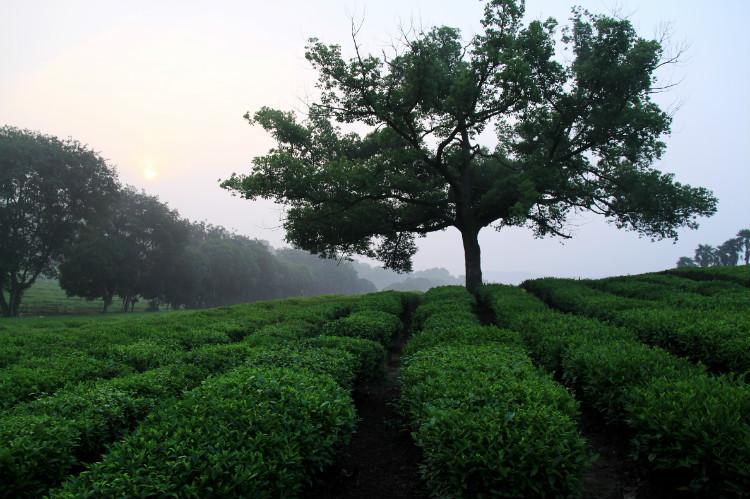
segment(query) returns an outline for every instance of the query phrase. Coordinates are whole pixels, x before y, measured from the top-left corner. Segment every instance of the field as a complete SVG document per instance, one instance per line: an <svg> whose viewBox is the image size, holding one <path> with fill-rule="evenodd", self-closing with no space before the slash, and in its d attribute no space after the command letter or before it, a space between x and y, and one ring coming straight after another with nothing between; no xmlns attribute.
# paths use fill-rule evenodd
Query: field
<svg viewBox="0 0 750 499"><path fill-rule="evenodd" d="M68 297L60 287L57 280L51 279L39 279L25 292L20 309L20 315L27 316L69 314L93 314L102 312L103 300L89 300L79 297ZM113 312L119 312L121 308L120 300L116 297L109 310ZM147 307L146 302L140 302L135 305L135 311L144 311Z"/></svg>
<svg viewBox="0 0 750 499"><path fill-rule="evenodd" d="M459 286L434 288L424 294L385 292L363 295L288 299L196 311L9 319L0 322L0 497L485 497L745 497L750 487L750 392L744 376L750 369L750 282L747 268L671 272L594 280L539 279L515 286L488 285L475 297Z"/></svg>

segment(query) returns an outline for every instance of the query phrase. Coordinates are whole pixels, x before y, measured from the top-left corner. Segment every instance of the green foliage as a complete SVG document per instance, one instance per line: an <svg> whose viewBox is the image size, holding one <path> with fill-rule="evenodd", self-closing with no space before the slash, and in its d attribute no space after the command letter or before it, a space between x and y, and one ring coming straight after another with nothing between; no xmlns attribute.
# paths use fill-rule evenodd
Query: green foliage
<svg viewBox="0 0 750 499"><path fill-rule="evenodd" d="M277 142L267 155L254 158L252 173L232 176L221 185L247 199L271 199L288 206L284 226L290 243L326 257L360 254L382 261L388 269L410 270L416 237L455 226L461 234L466 256L467 286L473 290L482 283L478 234L485 227L530 226L537 235L564 235L568 215L586 209L610 219L619 228L630 229L654 238L676 238L678 227L697 228L697 218L715 213L717 201L708 190L682 184L650 166L664 154L663 136L669 132L672 118L652 100L663 51L659 41L640 38L628 20L573 10L572 25L559 35L555 19L523 23L524 2L509 0L488 0L478 34L465 40L458 29L444 26L422 30L388 54L366 54L354 39L354 54L346 59L340 46L310 38L305 55L319 76L320 101L312 105L301 123L294 114L264 107L244 118L267 131ZM494 128L498 142L492 149L478 143L477 136ZM358 123L371 131L364 135L344 131L343 125Z"/></svg>
<svg viewBox="0 0 750 499"><path fill-rule="evenodd" d="M382 312L386 312L396 316L400 316L404 308L404 294L391 291L385 291L383 292L367 294L358 299L352 309L353 313L368 310L374 310Z"/></svg>
<svg viewBox="0 0 750 499"><path fill-rule="evenodd" d="M525 282L523 286L553 306L562 310L605 320L632 331L641 341L664 348L673 353L705 364L715 371L743 373L750 371L750 293L743 291L722 292L711 296L693 295L676 290L671 292L661 290L658 285L647 283L630 284L628 280L621 278L617 281L577 281L562 279L542 279ZM651 300L621 296L598 290L593 287L619 292L629 296L638 295L637 290L642 288L644 297L661 299Z"/></svg>
<svg viewBox="0 0 750 499"><path fill-rule="evenodd" d="M399 317L389 313L375 310L363 310L365 311L355 312L348 316L325 324L322 330L322 334L333 336L349 336L366 339L378 342L385 346L389 345L392 339L400 330L402 326Z"/></svg>
<svg viewBox="0 0 750 499"><path fill-rule="evenodd" d="M475 299L463 288L432 288L425 296L416 313L425 328L413 336L405 347L401 374L403 410L409 417L415 430L413 436L425 455L421 473L434 497L573 497L580 493L583 474L591 461L585 442L577 432L578 405L568 392L532 365L516 332L481 326L471 312Z"/></svg>
<svg viewBox="0 0 750 499"><path fill-rule="evenodd" d="M497 343L520 346L521 339L518 333L493 327L473 324L455 324L450 322L433 325L433 319L443 317L435 314L426 321L425 329L411 338L403 350L402 355L406 357L420 350L445 345L479 345Z"/></svg>
<svg viewBox="0 0 750 499"><path fill-rule="evenodd" d="M305 340L303 344L307 346L329 348L347 351L359 361L359 365L357 369L357 381L362 382L376 380L383 377L383 367L386 357L386 351L382 344L377 342L360 338L337 336L325 336L323 335Z"/></svg>
<svg viewBox="0 0 750 499"><path fill-rule="evenodd" d="M629 425L635 432L632 440L634 455L640 460L673 477L695 496L712 497L742 497L750 488L750 389L744 381L739 382L722 377L699 376L677 379L660 376L647 385L632 390L625 409Z"/></svg>
<svg viewBox="0 0 750 499"><path fill-rule="evenodd" d="M719 267L688 269L673 269L665 272L667 273L696 280L724 280L737 283L750 288L750 267L749 265L734 267Z"/></svg>
<svg viewBox="0 0 750 499"><path fill-rule="evenodd" d="M299 340L314 334L325 321L346 312L351 306L351 298L323 297L312 299L298 299L192 312L151 316L141 321L134 317L123 320L78 318L62 321L30 320L31 328L16 337L17 330L5 332L1 339L7 342L25 340L24 346L37 348L36 353L46 352L49 356L21 359L3 372L9 375L6 387L23 386L24 379L16 377L25 363L33 364L35 373L48 379L55 394L36 393L37 399L10 407L0 418L0 475L3 479L2 497L39 497L65 477L98 460L109 445L123 438L149 414L171 404L186 390L194 388L206 378L246 364L271 367L282 365L311 372L326 373L348 388L357 376L364 376L362 369L373 369L374 355L384 352L381 346L352 338L333 338L316 343L304 343ZM91 381L75 383L62 375L79 376L93 358L93 365L120 365L129 373L136 368L145 372L98 380L103 373L95 372ZM64 346L67 354L54 356L55 344ZM87 356L76 348L86 348L99 358ZM244 340L230 344L228 335ZM97 325L96 329L85 331L88 325ZM122 363L112 363L115 357Z"/></svg>
<svg viewBox="0 0 750 499"><path fill-rule="evenodd" d="M158 405L199 384L208 373L187 365L177 365L157 369L144 373L93 383L85 383L60 391L55 395L17 406L4 417L0 418L3 445L0 449L0 473L4 486L0 497L37 497L78 467L97 458L109 444L121 438ZM22 425L23 431L17 430Z"/></svg>
<svg viewBox="0 0 750 499"><path fill-rule="evenodd" d="M519 308L514 312L504 314L509 326L519 331L535 359L548 369L555 370L564 382L573 388L584 404L597 409L617 428L627 428L634 455L675 491L688 491L695 497L736 497L750 487L750 468L747 464L750 453L750 410L750 392L744 382L708 375L704 369L658 349L641 344L629 331L590 319L561 314L553 311L533 311L533 307ZM505 286L491 286L484 289L484 296L497 299L490 301L500 316L505 305L515 298L526 303L530 296L521 289Z"/></svg>
<svg viewBox="0 0 750 499"><path fill-rule="evenodd" d="M114 446L102 461L80 475L67 481L61 489L52 492L51 497L58 498L175 496L180 497L251 497L266 498L297 495L310 478L332 462L336 449L348 440L355 427L356 419L351 398L332 378L303 370L243 367L223 376L211 379L176 403L165 407L139 427L136 431Z"/></svg>
<svg viewBox="0 0 750 499"><path fill-rule="evenodd" d="M8 317L18 315L23 294L40 275L54 276L56 262L60 261L64 249L76 238L80 231L106 215L109 207L116 198L118 186L115 172L98 153L71 138L63 141L51 136L3 125L0 129L0 312Z"/></svg>
<svg viewBox="0 0 750 499"><path fill-rule="evenodd" d="M577 404L566 391L532 366L525 353L517 347L493 343L482 345L442 345L421 350L410 357L402 372L402 398L415 428L415 440L424 453L423 475L432 494L439 497L480 497L501 490L504 497L540 497L576 495L580 490L582 474L589 462L585 441L579 435L576 428Z"/></svg>
<svg viewBox="0 0 750 499"><path fill-rule="evenodd" d="M44 364L38 364L32 359L28 361L19 363L0 371L0 408L8 408L20 402L33 399L48 394L65 385L100 378L109 378L130 374L133 370L123 363L102 359L97 359L81 353L70 354L46 359Z"/></svg>
<svg viewBox="0 0 750 499"><path fill-rule="evenodd" d="M112 346L111 352L109 356L113 361L125 364L139 372L143 372L160 366L174 363L179 361L184 353L176 343L166 342L162 343L146 340L132 343Z"/></svg>

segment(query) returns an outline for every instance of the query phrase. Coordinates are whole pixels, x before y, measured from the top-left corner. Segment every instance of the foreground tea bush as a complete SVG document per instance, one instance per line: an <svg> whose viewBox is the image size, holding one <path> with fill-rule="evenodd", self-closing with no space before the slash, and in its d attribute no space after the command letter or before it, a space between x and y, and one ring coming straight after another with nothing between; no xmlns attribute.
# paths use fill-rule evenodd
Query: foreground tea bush
<svg viewBox="0 0 750 499"><path fill-rule="evenodd" d="M519 331L536 361L557 374L565 383L574 388L583 403L601 412L615 428L626 429L632 445L633 456L645 467L651 469L673 494L687 494L696 497L741 497L750 487L750 386L740 380L710 375L701 367L656 348L641 344L630 331L595 320L562 314L552 310L542 311L526 291L508 286L486 286L482 291L483 299L493 306L498 317L502 317L505 325Z"/></svg>
<svg viewBox="0 0 750 499"><path fill-rule="evenodd" d="M534 366L521 346L517 333L480 325L471 312L473 298L461 287L431 289L424 297L424 304L416 310L424 329L407 342L401 378L403 409L413 423L415 441L423 449L424 461L422 474L432 495L438 497L568 497L580 495L582 477L590 462L586 444L577 431L578 405L568 392Z"/></svg>
<svg viewBox="0 0 750 499"><path fill-rule="evenodd" d="M83 384L58 392L55 396L42 398L16 407L0 420L0 481L3 485L0 489L0 497L37 497L76 468L99 457L108 444L121 438L149 413L162 403L176 397L184 390L198 385L208 372L186 365L176 365L157 369L148 372L100 382Z"/></svg>
<svg viewBox="0 0 750 499"><path fill-rule="evenodd" d="M165 408L149 419L132 434L113 447L105 459L52 493L51 497L64 498L135 497L295 497L313 475L332 462L337 448L347 442L357 423L350 395L329 376L300 369L241 367L224 376L213 378L175 404Z"/></svg>
<svg viewBox="0 0 750 499"><path fill-rule="evenodd" d="M262 312L253 319L271 320L281 317L290 317L286 322L268 324L238 343L222 343L199 346L186 353L173 343L147 340L111 345L101 350L110 358L115 357L121 362L146 372L104 380L94 380L70 386L48 396L14 406L0 422L0 497L38 497L57 484L69 473L97 460L109 445L123 437L159 406L180 397L183 391L193 388L209 375L215 375L249 362L257 365L307 367L314 371L334 375L343 386L350 386L359 372L361 358L345 349L303 347L298 340L316 333L320 323L340 312L341 306L327 297L327 302L319 303L314 300L292 300L256 305ZM358 352L365 356L366 345L360 345ZM153 369L148 368L169 362L173 364ZM191 329L186 328L186 334L192 339Z"/></svg>

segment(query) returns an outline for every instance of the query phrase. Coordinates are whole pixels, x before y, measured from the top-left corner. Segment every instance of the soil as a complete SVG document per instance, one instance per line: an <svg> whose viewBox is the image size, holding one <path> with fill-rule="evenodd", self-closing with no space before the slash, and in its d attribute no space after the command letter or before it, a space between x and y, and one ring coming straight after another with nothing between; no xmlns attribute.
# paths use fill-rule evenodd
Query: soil
<svg viewBox="0 0 750 499"><path fill-rule="evenodd" d="M653 490L649 481L644 479L636 465L628 456L628 445L626 437L610 426L606 426L600 415L592 410L584 408L579 423L579 431L587 440L592 451L599 455L584 478L584 499L656 499L668 497Z"/></svg>
<svg viewBox="0 0 750 499"><path fill-rule="evenodd" d="M421 459L421 453L412 440L406 423L396 409L400 394L398 379L400 367L400 354L407 335L403 333L397 337L389 350L384 379L365 384L354 390L354 399L359 419L359 425L348 448L344 450L339 462L324 474L318 484L302 496L308 499L338 498L377 499L419 499L428 498L417 469Z"/></svg>

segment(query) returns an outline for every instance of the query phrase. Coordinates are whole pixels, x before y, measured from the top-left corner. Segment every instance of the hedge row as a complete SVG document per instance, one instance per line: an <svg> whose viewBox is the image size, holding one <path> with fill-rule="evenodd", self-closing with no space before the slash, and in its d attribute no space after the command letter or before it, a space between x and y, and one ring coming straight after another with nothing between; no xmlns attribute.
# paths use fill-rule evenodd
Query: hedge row
<svg viewBox="0 0 750 499"><path fill-rule="evenodd" d="M745 286L750 288L750 265L744 265L740 266L721 266L702 268L689 268L671 269L664 273L696 280L725 280Z"/></svg>
<svg viewBox="0 0 750 499"><path fill-rule="evenodd" d="M631 330L643 342L661 347L673 353L707 365L714 371L742 373L750 371L750 310L738 311L721 310L709 311L672 307L658 303L617 296L590 288L581 281L562 279L540 279L525 282L523 286L549 304L558 309L604 320Z"/></svg>
<svg viewBox="0 0 750 499"><path fill-rule="evenodd" d="M382 345L365 339L324 336L312 337L292 320L285 336L283 324L272 325L236 344L209 346L189 352L188 361L205 370L224 370L234 368L228 375L211 379L182 399L159 410L138 428L133 435L114 445L103 461L94 465L91 470L67 481L52 497L186 496L207 497L247 496L262 497L294 497L306 483L332 461L335 451L348 440L357 423L349 391L357 379L373 377L382 364L384 353Z"/></svg>
<svg viewBox="0 0 750 499"><path fill-rule="evenodd" d="M322 334L332 336L347 336L365 339L377 342L385 346L389 345L394 337L398 334L402 326L401 321L398 316L387 312L383 312L376 310L362 310L351 314L335 321L331 321L325 324L322 329Z"/></svg>
<svg viewBox="0 0 750 499"><path fill-rule="evenodd" d="M338 448L346 443L357 425L352 398L330 375L313 373L306 369L241 367L225 375L211 379L176 403L167 406L149 418L133 433L111 448L103 460L84 473L67 481L61 489L52 492L52 498L141 497L295 497L312 476L331 463Z"/></svg>
<svg viewBox="0 0 750 499"><path fill-rule="evenodd" d="M21 338L16 331L0 334L0 351L13 352L20 348L28 348L33 352L38 345L43 353L56 341L62 343L58 355L41 355L16 359L14 363L0 371L0 409L7 409L18 403L51 394L64 387L85 381L111 378L149 370L167 364L180 361L187 351L207 345L225 344L242 339L265 325L280 321L296 321L308 330L314 325L313 334L318 332L318 326L331 317L338 317L348 312L354 300L344 297L337 301L331 297L308 299L293 299L185 313L178 322L174 313L162 321L133 318L133 323L129 328L117 321L105 321L96 328L84 325L81 331L73 328L74 322L67 323L71 329L38 331L29 338ZM222 312L228 317L221 321Z"/></svg>
<svg viewBox="0 0 750 499"><path fill-rule="evenodd" d="M406 345L401 377L403 409L413 424L415 441L423 450L422 474L432 495L438 497L570 497L580 494L583 474L591 461L586 444L577 431L578 405L568 392L531 364L516 333L479 325L471 310L473 299L464 288L452 287L429 290L424 297L424 304L415 311L424 327Z"/></svg>
<svg viewBox="0 0 750 499"><path fill-rule="evenodd" d="M195 311L165 312L117 316L25 318L0 321L0 368L7 367L19 362L43 366L47 358L74 352L87 354L96 358L105 359L110 357L114 346L143 341L178 344L184 351L206 344L236 341L269 323L284 321L294 318L308 322L319 323L332 316L337 317L346 315L357 297L324 296L311 298L300 298L263 302Z"/></svg>
<svg viewBox="0 0 750 499"><path fill-rule="evenodd" d="M293 318L300 316L317 320L318 312L298 310L284 315L294 317L287 322L268 325L237 343L209 345L186 352L178 351L179 357L165 356L179 363L119 378L79 384L59 391L54 395L16 406L0 422L0 481L4 484L0 497L38 496L73 471L98 458L109 444L118 440L155 408L197 385L210 374L217 374L249 362L255 365L295 366L303 364L314 370L332 373L348 388L356 376L371 377L380 364L373 366L378 355L383 356L383 348L376 343L350 338L331 338L307 345L296 341L316 334L320 326ZM166 352L158 348L149 354L140 342L124 346L142 362ZM309 305L313 309L336 313L330 306Z"/></svg>
<svg viewBox="0 0 750 499"><path fill-rule="evenodd" d="M750 308L750 292L743 286L727 281L694 281L674 276L664 275L631 276L581 281L590 287L609 293L630 298L638 298L660 302L657 305L666 305L672 307L725 312L741 311Z"/></svg>
<svg viewBox="0 0 750 499"><path fill-rule="evenodd" d="M658 474L674 495L679 492L701 497L739 497L750 489L750 386L732 378L708 375L704 369L659 349L641 344L630 331L591 319L563 314L542 308L542 304L522 289L505 286L485 286L481 296L495 309L500 325L519 331L536 361L559 376L585 404L601 412L613 426L627 429L635 459Z"/></svg>

